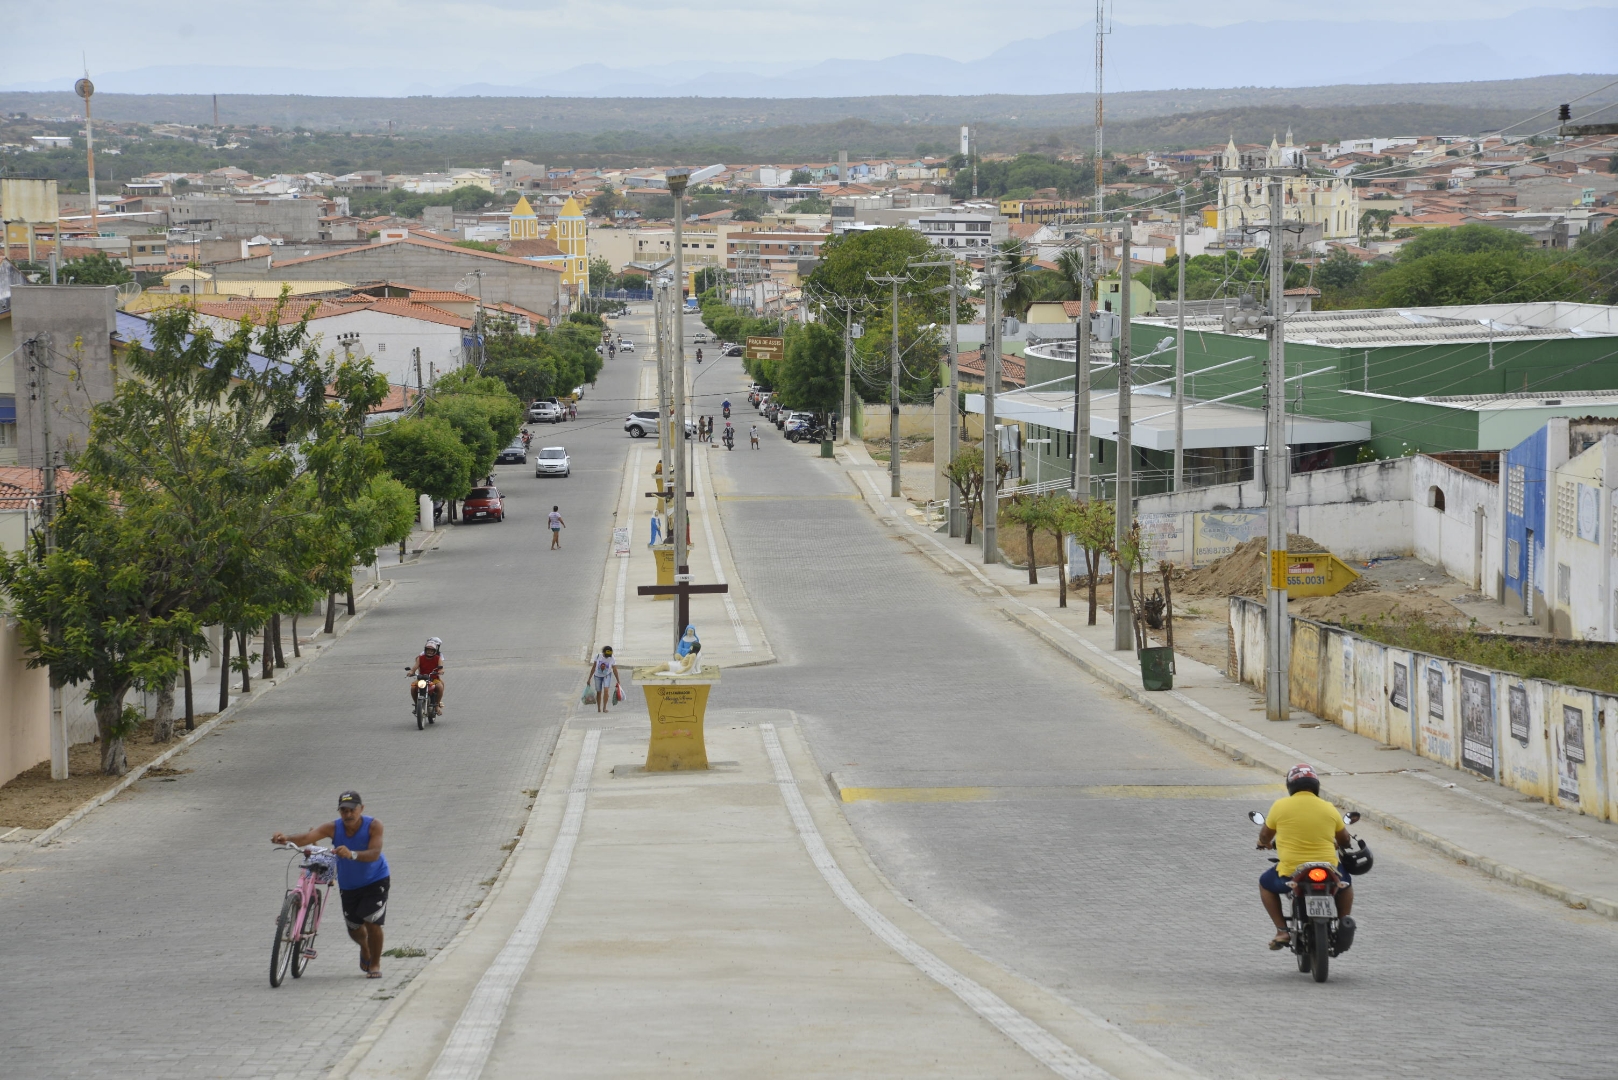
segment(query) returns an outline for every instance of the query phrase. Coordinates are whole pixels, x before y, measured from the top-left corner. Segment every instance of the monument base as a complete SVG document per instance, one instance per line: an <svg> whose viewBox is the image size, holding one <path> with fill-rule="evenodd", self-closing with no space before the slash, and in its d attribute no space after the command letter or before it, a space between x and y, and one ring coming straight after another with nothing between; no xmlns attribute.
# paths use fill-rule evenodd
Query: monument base
<svg viewBox="0 0 1618 1080"><path fill-rule="evenodd" d="M688 676L673 676L666 674L666 665L633 669L634 682L641 687L645 695L651 726L645 769L649 772L664 771L696 771L709 769L704 728L705 711L711 687L719 681L720 669L715 666L702 666L699 674Z"/></svg>

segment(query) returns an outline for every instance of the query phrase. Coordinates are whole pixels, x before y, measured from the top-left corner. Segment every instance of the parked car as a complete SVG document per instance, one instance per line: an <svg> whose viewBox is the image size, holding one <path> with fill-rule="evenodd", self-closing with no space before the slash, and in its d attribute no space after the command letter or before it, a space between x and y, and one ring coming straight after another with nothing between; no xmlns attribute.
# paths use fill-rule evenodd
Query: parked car
<svg viewBox="0 0 1618 1080"><path fill-rule="evenodd" d="M744 350L744 346L732 344L722 349L721 355L727 357L742 357Z"/></svg>
<svg viewBox="0 0 1618 1080"><path fill-rule="evenodd" d="M566 414L562 406L553 399L542 399L532 403L529 409L528 418L530 422L537 422L557 423L562 421Z"/></svg>
<svg viewBox="0 0 1618 1080"><path fill-rule="evenodd" d="M570 476L570 460L564 447L557 446L541 448L535 462L535 477L560 476L565 477Z"/></svg>
<svg viewBox="0 0 1618 1080"><path fill-rule="evenodd" d="M813 414L793 411L787 414L787 417L782 426L782 433L791 441L797 442L813 421Z"/></svg>
<svg viewBox="0 0 1618 1080"><path fill-rule="evenodd" d="M497 489L491 486L471 488L463 502L462 513L463 524L479 520L503 521L503 501Z"/></svg>
<svg viewBox="0 0 1618 1080"><path fill-rule="evenodd" d="M521 435L498 453L496 459L496 464L512 463L527 464L527 448L524 444Z"/></svg>

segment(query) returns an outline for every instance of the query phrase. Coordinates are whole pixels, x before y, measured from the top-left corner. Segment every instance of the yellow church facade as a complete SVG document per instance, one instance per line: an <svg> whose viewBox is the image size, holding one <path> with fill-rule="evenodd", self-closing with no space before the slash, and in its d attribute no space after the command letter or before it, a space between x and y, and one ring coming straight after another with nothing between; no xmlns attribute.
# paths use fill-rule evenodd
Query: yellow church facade
<svg viewBox="0 0 1618 1080"><path fill-rule="evenodd" d="M551 227L547 238L557 244L566 257L561 284L576 296L588 292L589 284L586 216L577 201L571 195L561 208L555 223Z"/></svg>
<svg viewBox="0 0 1618 1080"><path fill-rule="evenodd" d="M1283 220L1321 225L1326 239L1354 238L1358 236L1359 201L1353 185L1343 177L1283 176ZM1216 226L1225 237L1244 226L1268 224L1269 218L1268 181L1264 177L1221 177ZM1284 146L1273 139L1265 158L1265 167L1291 167L1303 164L1303 149L1295 146L1289 130ZM1232 138L1224 152L1222 164L1224 170L1242 169L1241 156Z"/></svg>

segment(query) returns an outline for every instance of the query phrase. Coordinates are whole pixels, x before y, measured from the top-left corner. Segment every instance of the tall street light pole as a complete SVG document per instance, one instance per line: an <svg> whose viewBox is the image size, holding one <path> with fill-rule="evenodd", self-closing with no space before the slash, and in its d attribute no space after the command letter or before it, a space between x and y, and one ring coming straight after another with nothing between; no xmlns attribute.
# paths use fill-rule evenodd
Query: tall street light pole
<svg viewBox="0 0 1618 1080"><path fill-rule="evenodd" d="M1273 176L1269 183L1269 341L1267 403L1266 497L1270 575L1266 612L1268 650L1266 688L1266 713L1269 720L1281 721L1289 719L1289 691L1290 629L1287 608L1286 570L1287 554L1286 512L1288 488L1289 456L1286 434L1284 354L1283 180Z"/></svg>
<svg viewBox="0 0 1618 1080"><path fill-rule="evenodd" d="M686 169L667 173L668 188L674 202L672 290L673 314L671 331L673 364L672 389L674 405L673 430L670 437L673 446L674 516L673 522L676 576L676 584L689 583L687 540L688 521L686 495L689 483L685 434L685 374L683 329L684 283L682 228L684 199L689 173ZM677 604L673 639L675 649L684 629L680 624Z"/></svg>
<svg viewBox="0 0 1618 1080"><path fill-rule="evenodd" d="M1173 491L1180 492L1184 484L1184 386L1185 364L1185 306L1186 255L1185 248L1186 222L1186 191L1181 187L1179 194L1179 222L1177 248L1177 320L1175 374L1175 441Z"/></svg>
<svg viewBox="0 0 1618 1080"><path fill-rule="evenodd" d="M1131 225L1126 215L1123 224L1120 263L1120 301L1117 374L1118 378L1118 407L1115 500L1115 550L1122 551L1132 520L1132 426L1130 320L1131 314ZM1128 575L1115 564L1113 575L1114 596L1113 611L1116 651L1134 651L1136 646Z"/></svg>
<svg viewBox="0 0 1618 1080"><path fill-rule="evenodd" d="M1089 243L1086 238L1081 241L1080 305L1075 334L1075 370L1073 499L1087 503L1091 497L1091 472L1090 449L1091 425L1091 279L1089 271Z"/></svg>
<svg viewBox="0 0 1618 1080"><path fill-rule="evenodd" d="M891 286L891 314L892 320L890 358L891 369L890 382L890 496L896 498L901 496L901 470L899 444L899 380L900 364L899 339L899 285L909 280L905 275L868 275L869 281Z"/></svg>
<svg viewBox="0 0 1618 1080"><path fill-rule="evenodd" d="M999 441L995 418L996 395L1000 378L1001 324L1001 270L996 256L990 256L985 270L986 284L986 330L983 356L985 376L984 389L983 472L982 494L983 506L982 539L984 564L999 563L997 535L998 491L998 461Z"/></svg>
<svg viewBox="0 0 1618 1080"><path fill-rule="evenodd" d="M958 341L958 305L959 289L957 277L958 263L952 258L937 262L910 263L911 268L947 267L950 275L948 287L950 310L949 371L949 409L948 462L953 462L959 454L960 428ZM964 526L961 514L961 493L954 484L950 484L948 498L948 536L961 537Z"/></svg>

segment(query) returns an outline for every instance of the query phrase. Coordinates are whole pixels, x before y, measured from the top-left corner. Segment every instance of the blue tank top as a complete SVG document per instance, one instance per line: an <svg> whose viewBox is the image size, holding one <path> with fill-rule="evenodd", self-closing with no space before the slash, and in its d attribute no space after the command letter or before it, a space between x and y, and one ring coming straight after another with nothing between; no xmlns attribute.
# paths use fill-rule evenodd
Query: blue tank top
<svg viewBox="0 0 1618 1080"><path fill-rule="evenodd" d="M338 887L343 890L360 888L391 876L386 857L380 855L373 863L339 858L337 865ZM352 836L348 836L340 819L334 823L333 846L345 846L357 853L368 849L372 817L362 816L360 829Z"/></svg>

